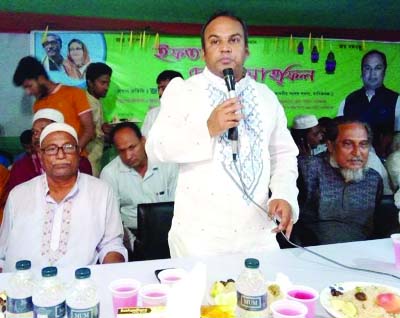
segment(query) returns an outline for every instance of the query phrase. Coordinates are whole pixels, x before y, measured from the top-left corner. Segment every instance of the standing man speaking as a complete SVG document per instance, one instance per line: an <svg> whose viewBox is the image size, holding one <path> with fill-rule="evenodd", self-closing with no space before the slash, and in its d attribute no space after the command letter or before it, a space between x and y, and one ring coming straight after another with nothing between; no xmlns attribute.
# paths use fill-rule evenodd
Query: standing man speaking
<svg viewBox="0 0 400 318"><path fill-rule="evenodd" d="M293 224L298 218L297 190L296 186L297 172L297 148L287 128L287 122L283 109L274 93L264 84L257 83L247 75L243 65L249 53L247 27L241 19L228 12L221 12L213 15L203 27L201 35L203 58L206 64L204 71L185 81L179 78L171 80L161 99L161 110L148 137L146 148L149 157L155 160L179 163L179 173L175 201L174 217L169 237L170 252L172 257L214 255L230 253L263 251L278 248L274 232L283 230L290 235ZM233 69L236 86L236 97L229 98L222 71L229 68ZM228 128L238 128L238 152L235 162L232 155L232 142L227 138ZM278 228L270 218L276 218L281 221Z"/></svg>

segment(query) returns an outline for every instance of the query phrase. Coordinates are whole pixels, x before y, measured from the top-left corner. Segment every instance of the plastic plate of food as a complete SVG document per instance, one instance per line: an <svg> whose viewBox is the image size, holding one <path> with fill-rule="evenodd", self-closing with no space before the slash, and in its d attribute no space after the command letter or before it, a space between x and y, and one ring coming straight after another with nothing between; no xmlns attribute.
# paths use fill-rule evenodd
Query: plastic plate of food
<svg viewBox="0 0 400 318"><path fill-rule="evenodd" d="M330 286L321 291L320 296L320 300L321 304L330 315L336 318L357 318L361 317L376 318L400 318L400 289L395 288L390 286L376 283L360 282L342 282Z"/></svg>

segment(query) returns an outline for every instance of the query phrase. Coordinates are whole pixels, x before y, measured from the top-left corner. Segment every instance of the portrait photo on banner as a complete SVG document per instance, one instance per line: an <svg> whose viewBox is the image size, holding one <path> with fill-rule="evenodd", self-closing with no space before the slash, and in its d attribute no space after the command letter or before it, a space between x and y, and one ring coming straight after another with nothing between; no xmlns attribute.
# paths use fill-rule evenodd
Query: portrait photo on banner
<svg viewBox="0 0 400 318"><path fill-rule="evenodd" d="M87 66L93 62L102 62L106 61L107 49L103 33L86 32L46 30L47 31L31 31L31 40L30 53L41 61L46 70L53 81L73 86L86 87L85 77Z"/></svg>

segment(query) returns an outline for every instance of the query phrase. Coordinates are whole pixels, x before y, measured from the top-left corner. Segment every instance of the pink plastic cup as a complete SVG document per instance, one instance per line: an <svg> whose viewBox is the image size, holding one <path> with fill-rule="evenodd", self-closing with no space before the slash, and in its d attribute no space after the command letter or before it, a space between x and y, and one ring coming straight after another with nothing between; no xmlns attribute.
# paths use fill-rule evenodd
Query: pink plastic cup
<svg viewBox="0 0 400 318"><path fill-rule="evenodd" d="M186 271L182 269L177 268L175 269L168 269L161 271L158 275L158 277L161 283L170 286L172 286L183 278L187 275Z"/></svg>
<svg viewBox="0 0 400 318"><path fill-rule="evenodd" d="M138 294L139 289L141 285L139 281L132 279L120 279L114 281L110 283L109 288L112 294L113 305L114 311L114 316L116 316L119 308L128 307L133 307L137 306Z"/></svg>
<svg viewBox="0 0 400 318"><path fill-rule="evenodd" d="M142 287L139 292L140 297L142 302L142 306L145 307L162 306L166 306L168 295L170 289L168 286L161 284L150 284Z"/></svg>
<svg viewBox="0 0 400 318"><path fill-rule="evenodd" d="M400 233L395 233L397 234L392 234L391 237L393 243L395 259L395 264L396 268L400 269Z"/></svg>
<svg viewBox="0 0 400 318"><path fill-rule="evenodd" d="M310 287L297 285L298 286L293 286L287 291L286 295L286 299L296 301L303 304L308 308L307 313L305 317L308 318L314 318L315 316L315 309L317 300L319 296L319 293L314 289Z"/></svg>
<svg viewBox="0 0 400 318"><path fill-rule="evenodd" d="M282 300L278 300L272 303L271 306L271 310L273 317L274 318L305 318L307 313L307 307L303 304L299 302L291 300L283 299Z"/></svg>

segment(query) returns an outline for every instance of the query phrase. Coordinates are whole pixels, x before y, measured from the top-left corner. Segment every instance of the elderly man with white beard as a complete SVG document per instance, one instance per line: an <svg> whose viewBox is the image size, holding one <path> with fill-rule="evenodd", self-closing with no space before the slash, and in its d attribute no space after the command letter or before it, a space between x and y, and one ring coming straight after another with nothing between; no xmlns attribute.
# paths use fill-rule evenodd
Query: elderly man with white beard
<svg viewBox="0 0 400 318"><path fill-rule="evenodd" d="M300 216L299 221L294 230L295 235L302 245L315 245L364 240L373 238L374 232L374 223L376 208L382 196L382 177L374 170L366 167L372 138L371 130L367 124L353 120L347 120L342 117L334 120L335 124L327 133L327 140L328 151L325 156L316 156L299 158L299 177L298 181L299 193Z"/></svg>

